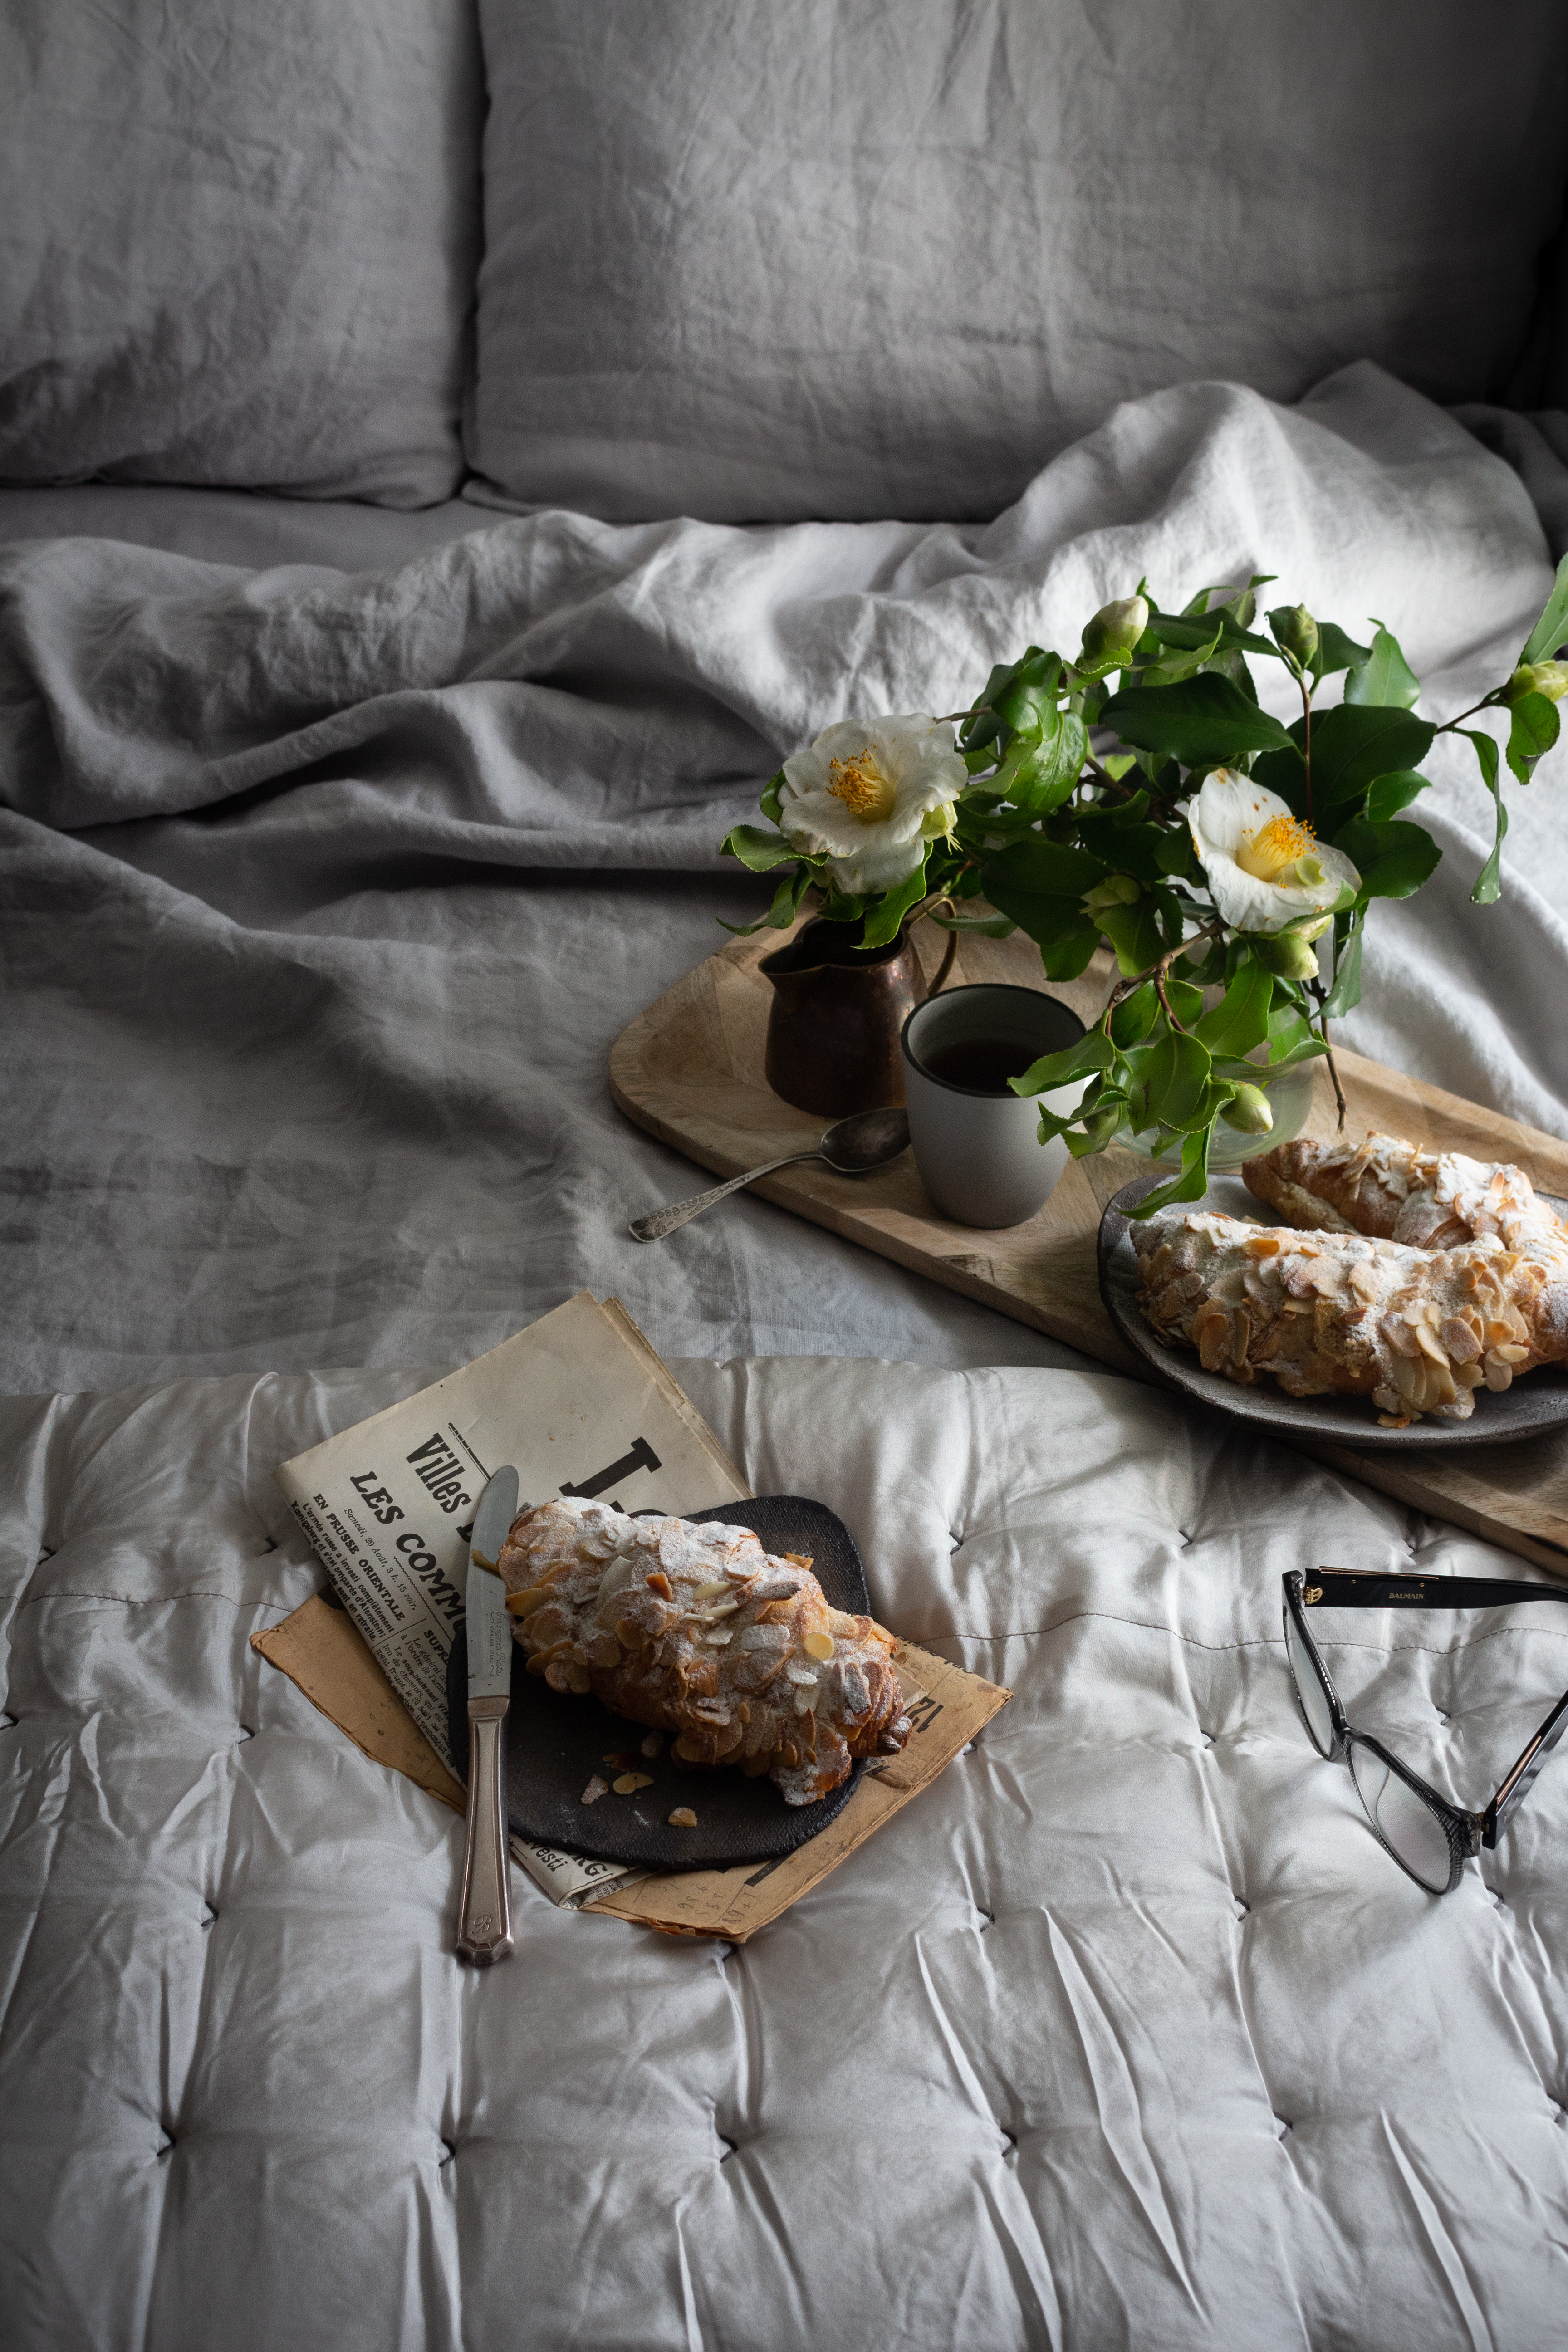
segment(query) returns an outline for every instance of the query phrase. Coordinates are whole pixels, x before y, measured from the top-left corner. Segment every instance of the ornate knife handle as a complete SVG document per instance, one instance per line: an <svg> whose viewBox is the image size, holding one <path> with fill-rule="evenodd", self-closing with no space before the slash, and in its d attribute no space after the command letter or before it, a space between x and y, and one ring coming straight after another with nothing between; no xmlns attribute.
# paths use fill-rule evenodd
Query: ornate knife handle
<svg viewBox="0 0 1568 2352"><path fill-rule="evenodd" d="M513 1950L506 1824L502 1806L502 1723L509 1702L503 1697L469 1701L470 1754L467 1840L457 1951L476 1966L489 1966L510 1956Z"/></svg>

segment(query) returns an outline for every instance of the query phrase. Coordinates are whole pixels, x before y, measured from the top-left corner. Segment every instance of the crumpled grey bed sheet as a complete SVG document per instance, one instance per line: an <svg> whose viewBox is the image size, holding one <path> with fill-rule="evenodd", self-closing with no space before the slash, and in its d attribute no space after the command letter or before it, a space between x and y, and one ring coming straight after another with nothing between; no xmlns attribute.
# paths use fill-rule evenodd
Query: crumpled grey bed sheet
<svg viewBox="0 0 1568 2352"><path fill-rule="evenodd" d="M1551 1761L1502 1843L1441 1902L1424 1895L1375 1845L1344 1769L1318 1760L1293 1706L1280 1635L1279 1575L1313 1546L1347 1567L1509 1574L1516 1564L1294 1455L1215 1434L1171 1400L1109 1375L781 1360L675 1368L759 1491L807 1486L847 1517L888 1622L1016 1692L973 1748L809 1897L740 1951L560 1912L515 1873L517 1958L479 1975L451 1957L460 1824L425 1792L367 1760L247 1645L321 1580L270 1478L274 1462L416 1386L392 1371L195 1381L101 1397L0 1404L0 1544L10 1610L12 1728L0 1732L0 2336L10 2352L1557 2352L1568 2298L1568 1989L1562 1974L1568 1761ZM1464 1802L1481 1801L1568 1678L1568 1612L1538 1605L1473 1615L1329 1620L1319 1630L1348 1705Z"/></svg>
<svg viewBox="0 0 1568 2352"><path fill-rule="evenodd" d="M1492 421L1511 464L1429 404L1363 363L1289 409L1233 385L1192 384L1122 406L990 526L844 525L746 530L680 522L621 529L549 512L445 541L458 517L383 518L444 541L392 570L233 569L101 538L34 541L0 550L0 884L7 1011L0 1043L5 1388L76 1388L195 1370L466 1359L584 1285L618 1295L660 1348L679 1354L857 1350L945 1363L1066 1361L1055 1345L762 1203L742 1200L650 1250L626 1236L626 1218L698 1185L692 1165L630 1128L608 1101L605 1058L623 1024L763 904L763 889L712 851L782 755L846 712L962 707L995 660L1035 640L1069 644L1087 612L1147 573L1168 600L1267 567L1289 593L1354 627L1374 614L1401 635L1439 713L1457 711L1510 660L1551 579L1540 510L1560 524L1568 470L1534 427ZM1378 908L1352 1044L1556 1132L1568 1132L1568 869L1560 753L1512 800L1505 904L1477 911L1467 894L1489 843L1489 808L1465 752L1422 806L1446 859L1418 902ZM160 529L283 545L277 501L219 500L203 523L167 492ZM60 517L70 497L132 529L119 492L24 493L10 514ZM331 541L332 517L297 526Z"/></svg>

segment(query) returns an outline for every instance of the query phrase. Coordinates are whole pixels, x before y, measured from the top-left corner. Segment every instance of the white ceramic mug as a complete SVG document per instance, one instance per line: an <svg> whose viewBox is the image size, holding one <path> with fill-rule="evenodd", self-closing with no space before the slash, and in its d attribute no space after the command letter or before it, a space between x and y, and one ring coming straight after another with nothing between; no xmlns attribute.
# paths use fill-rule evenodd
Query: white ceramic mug
<svg viewBox="0 0 1568 2352"><path fill-rule="evenodd" d="M975 1042L1016 1046L1029 1063L1070 1046L1085 1034L1084 1024L1065 1003L1038 991L1009 984L979 983L954 988L925 1001L908 1016L901 1034L903 1069L912 1150L920 1174L936 1208L953 1222L990 1230L1020 1223L1041 1209L1065 1170L1068 1155L1059 1137L1042 1145L1037 1138L1041 1104L1058 1115L1078 1103L1089 1080L1081 1076L1039 1098L964 1085L936 1075L929 1062Z"/></svg>

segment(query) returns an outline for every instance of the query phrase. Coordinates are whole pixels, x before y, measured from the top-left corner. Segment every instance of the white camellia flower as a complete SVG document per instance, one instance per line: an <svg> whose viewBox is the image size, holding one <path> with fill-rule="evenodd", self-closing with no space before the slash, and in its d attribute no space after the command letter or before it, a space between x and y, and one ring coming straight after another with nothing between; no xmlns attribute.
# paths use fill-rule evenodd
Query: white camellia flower
<svg viewBox="0 0 1568 2352"><path fill-rule="evenodd" d="M847 720L830 725L807 750L785 760L778 825L796 849L827 855L832 879L847 896L881 891L905 879L919 864L925 843L950 832L954 817L953 804L969 778L948 728L927 714L912 713L869 721Z"/></svg>
<svg viewBox="0 0 1568 2352"><path fill-rule="evenodd" d="M1304 918L1324 915L1340 902L1342 893L1358 891L1362 877L1342 852L1318 843L1310 827L1297 820L1283 799L1235 771L1217 769L1207 777L1184 810L1194 846L1221 919L1232 929L1273 935Z"/></svg>

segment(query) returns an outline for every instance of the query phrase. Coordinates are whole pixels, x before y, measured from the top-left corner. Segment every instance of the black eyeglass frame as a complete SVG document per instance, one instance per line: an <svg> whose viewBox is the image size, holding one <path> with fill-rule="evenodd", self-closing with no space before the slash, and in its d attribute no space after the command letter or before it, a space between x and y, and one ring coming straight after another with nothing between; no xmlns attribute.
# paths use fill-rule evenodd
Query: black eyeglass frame
<svg viewBox="0 0 1568 2352"><path fill-rule="evenodd" d="M1349 1763L1353 1744L1370 1749L1433 1813L1446 1831L1450 1856L1449 1876L1440 1888L1420 1875L1388 1844L1363 1796L1373 1831L1395 1864L1428 1892L1446 1895L1458 1885L1465 1862L1484 1849L1494 1850L1510 1819L1568 1725L1568 1692L1564 1693L1504 1777L1484 1810L1475 1812L1451 1804L1377 1738L1351 1726L1307 1624L1306 1612L1315 1607L1484 1609L1541 1599L1568 1602L1568 1588L1521 1581L1444 1576L1434 1580L1331 1568L1319 1568L1310 1577L1297 1570L1282 1576L1287 1660L1300 1710L1314 1748L1321 1754L1300 1685L1289 1635L1293 1622L1328 1706L1332 1738L1325 1760Z"/></svg>

